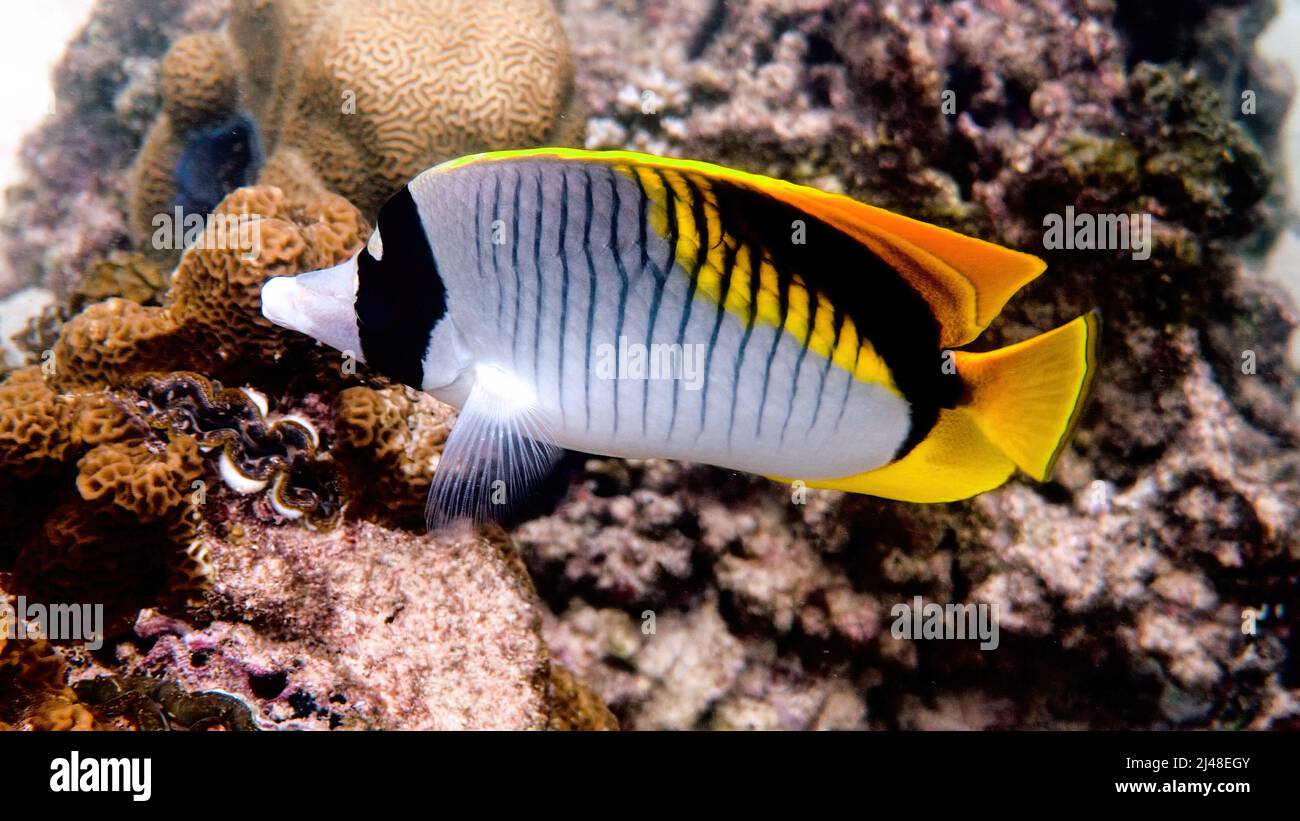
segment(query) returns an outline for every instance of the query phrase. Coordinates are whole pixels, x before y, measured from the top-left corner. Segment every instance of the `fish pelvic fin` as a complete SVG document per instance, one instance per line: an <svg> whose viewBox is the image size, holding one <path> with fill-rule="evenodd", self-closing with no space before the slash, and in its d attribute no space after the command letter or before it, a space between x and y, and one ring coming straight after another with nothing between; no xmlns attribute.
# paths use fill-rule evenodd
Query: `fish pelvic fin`
<svg viewBox="0 0 1300 821"><path fill-rule="evenodd" d="M1017 467L1036 480L1046 481L1075 427L1095 376L1099 317L1094 311L1054 330L1004 348L985 353L956 352L957 370L967 387L967 400L955 409L943 409L929 435L901 459L869 472L837 479L807 482L811 486L855 492L903 501L923 503L948 502L968 498L1002 485Z"/></svg>
<svg viewBox="0 0 1300 821"><path fill-rule="evenodd" d="M552 432L524 386L512 383L509 376L494 368L482 369L457 417L438 461L426 505L426 525L430 532L441 531L458 521L467 520L475 524L506 521L519 510L562 455L562 449L553 444Z"/></svg>

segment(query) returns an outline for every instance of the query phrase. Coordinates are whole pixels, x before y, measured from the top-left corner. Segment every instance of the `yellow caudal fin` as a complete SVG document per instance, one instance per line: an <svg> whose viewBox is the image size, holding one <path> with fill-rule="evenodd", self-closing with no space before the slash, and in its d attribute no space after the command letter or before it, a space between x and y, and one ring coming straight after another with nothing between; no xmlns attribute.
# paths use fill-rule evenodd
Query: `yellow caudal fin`
<svg viewBox="0 0 1300 821"><path fill-rule="evenodd" d="M1093 311L1061 327L1019 343L986 353L955 352L957 370L969 392L969 409L979 430L1024 472L1040 482L1048 479L1078 420L1096 371L1096 352L1099 329L1099 315Z"/></svg>
<svg viewBox="0 0 1300 821"><path fill-rule="evenodd" d="M434 168L433 172L443 172L469 164L532 157L540 157L669 169L695 175L705 181L722 181L770 196L802 210L856 239L893 267L928 302L940 325L940 344L947 348L965 345L977 337L1001 311L1013 294L1044 271L1045 263L1037 257L872 206L846 196L705 162L662 157L627 151L598 151L554 147L491 152L454 159Z"/></svg>

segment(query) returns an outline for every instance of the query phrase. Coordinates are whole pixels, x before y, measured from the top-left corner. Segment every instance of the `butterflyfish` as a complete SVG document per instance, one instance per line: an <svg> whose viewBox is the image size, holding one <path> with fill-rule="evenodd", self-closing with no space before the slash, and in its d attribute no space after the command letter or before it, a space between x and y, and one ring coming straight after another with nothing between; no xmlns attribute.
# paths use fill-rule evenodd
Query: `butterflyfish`
<svg viewBox="0 0 1300 821"><path fill-rule="evenodd" d="M385 203L364 249L337 266L265 282L261 308L269 320L350 354L375 370L455 406L460 411L437 466L429 501L431 526L462 517L485 518L519 503L566 449L615 457L689 460L820 487L921 503L961 500L1002 485L1016 470L1044 482L1067 444L1096 371L1099 316L1094 312L1016 344L986 352L963 351L999 314L1009 299L1046 268L1042 259L817 189L717 165L634 153L547 148L476 154L444 163L419 174Z"/></svg>

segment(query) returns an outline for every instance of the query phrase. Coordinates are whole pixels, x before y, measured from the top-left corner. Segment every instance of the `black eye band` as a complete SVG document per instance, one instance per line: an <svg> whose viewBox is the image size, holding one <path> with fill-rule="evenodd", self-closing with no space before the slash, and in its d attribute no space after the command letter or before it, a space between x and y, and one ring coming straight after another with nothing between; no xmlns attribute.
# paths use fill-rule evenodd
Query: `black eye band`
<svg viewBox="0 0 1300 821"><path fill-rule="evenodd" d="M363 356L369 366L390 377L418 389L422 386L423 364L433 328L446 311L445 290L417 207L407 187L403 186L381 209L377 223L382 239L382 259L376 259L365 249L358 256L358 286L355 307Z"/></svg>

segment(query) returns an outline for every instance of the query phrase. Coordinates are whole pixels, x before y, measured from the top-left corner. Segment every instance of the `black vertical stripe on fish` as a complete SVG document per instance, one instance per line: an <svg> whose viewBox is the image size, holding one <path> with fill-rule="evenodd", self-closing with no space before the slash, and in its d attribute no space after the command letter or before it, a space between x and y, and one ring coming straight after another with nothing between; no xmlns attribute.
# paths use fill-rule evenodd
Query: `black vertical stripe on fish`
<svg viewBox="0 0 1300 821"><path fill-rule="evenodd" d="M939 323L923 296L914 290L899 272L863 244L819 218L777 198L726 180L716 180L711 187L729 230L741 240L765 245L777 270L800 271L808 289L823 294L834 307L847 313L862 340L866 340L880 357L909 407L912 424L896 458L905 455L930 432L937 420L940 408L956 406L961 390L960 378L934 367L932 351L939 349ZM805 226L805 243L767 242L769 238L785 235L797 219Z"/></svg>
<svg viewBox="0 0 1300 821"><path fill-rule="evenodd" d="M816 296L805 289L807 295L809 308L806 329L793 372L792 385L786 415L783 421L779 438L779 442L784 442L789 423L796 404L799 388L799 380L802 367L808 352L813 331L816 312Z"/></svg>
<svg viewBox="0 0 1300 821"><path fill-rule="evenodd" d="M756 437L761 437L763 413L769 390L771 370L776 353L784 336L784 327L788 313L788 289L792 278L787 270L783 268L777 268L773 263L773 268L777 278L778 307L776 328L766 360L760 398L756 428Z"/></svg>
<svg viewBox="0 0 1300 821"><path fill-rule="evenodd" d="M584 165L581 169L584 179L584 222L582 247L589 277L587 316L586 321L584 383L585 429L590 430L591 416L590 393L590 379L593 368L592 357L594 318L597 295L597 275L592 253L591 232L594 215L593 186L590 171Z"/></svg>
<svg viewBox="0 0 1300 821"><path fill-rule="evenodd" d="M512 324L512 363L517 365L519 336L519 323L522 304L522 284L518 251L520 236L520 200L522 181L520 172L516 169L514 176L514 188L512 198L512 212L511 219L512 225L511 262L515 283L515 290L514 294L515 306Z"/></svg>
<svg viewBox="0 0 1300 821"><path fill-rule="evenodd" d="M354 307L363 357L371 367L405 384L422 390L424 360L433 328L446 312L446 293L418 208L408 188L404 185L380 210L377 223L386 247L378 260L365 250L357 256L358 284Z"/></svg>
<svg viewBox="0 0 1300 821"><path fill-rule="evenodd" d="M475 191L475 208L471 239L474 245L477 276L481 280L484 275L482 253L482 245L480 241L482 224L482 207L483 177L480 175Z"/></svg>
<svg viewBox="0 0 1300 821"><path fill-rule="evenodd" d="M739 381L746 351L758 316L757 295L761 285L761 257L756 257L755 246L746 245L750 277L749 288L750 300L748 306L748 315L733 373L732 393L730 406L728 428L728 446L730 447L734 432L734 422L740 390Z"/></svg>
<svg viewBox="0 0 1300 821"><path fill-rule="evenodd" d="M611 215L609 248L615 262L621 281L614 339L615 346L619 346L625 320L626 306L630 283L630 279L622 258L622 254L619 245L619 213L621 209L621 202L618 190L618 172L611 168L609 172L609 180L611 199ZM617 434L619 423L619 374L615 373L613 388L613 432Z"/></svg>
<svg viewBox="0 0 1300 821"><path fill-rule="evenodd" d="M724 243L723 264L720 274L719 291L714 322L706 354L700 416L700 427L696 437L697 441L706 429L706 414L710 382L711 366L722 322L726 312L726 302L738 249L738 245L733 241Z"/></svg>
<svg viewBox="0 0 1300 821"><path fill-rule="evenodd" d="M501 224L500 215L500 175L493 175L493 197L492 222L489 227L488 240L491 245L492 271L498 294L497 306L498 310L497 321L497 328L503 327L505 301L504 296L504 290L500 276L498 255L497 230Z"/></svg>
<svg viewBox="0 0 1300 821"><path fill-rule="evenodd" d="M856 340L855 353L852 366L849 372L850 377L846 382L845 388L841 403L840 409L833 427L833 432L838 433L840 425L846 410L849 395L852 387L856 379L856 371L862 349L862 339L859 335Z"/></svg>
<svg viewBox="0 0 1300 821"><path fill-rule="evenodd" d="M568 169L561 169L560 213L557 246L557 253L561 266L561 283L557 378L557 396L559 400L562 424L566 415L564 370L565 362L565 344L568 328L568 301L570 270L566 243L569 205L568 200Z"/></svg>
<svg viewBox="0 0 1300 821"><path fill-rule="evenodd" d="M826 380L829 371L834 361L835 350L837 350L845 319L845 314L837 309L832 304L832 336L828 354L821 370L812 417L805 432L810 432L816 424L823 403Z"/></svg>
<svg viewBox="0 0 1300 821"><path fill-rule="evenodd" d="M707 216L702 194L688 173L679 175L686 189L686 195L691 207L692 219L697 246L691 270L688 275L687 292L682 316L679 323L676 341L685 363L685 336L698 287L699 277L709 251ZM681 380L674 380L670 422L666 438L671 438L677 420L678 398Z"/></svg>
<svg viewBox="0 0 1300 821"><path fill-rule="evenodd" d="M536 282L536 301L533 346L533 378L540 386L540 370L541 330L544 300L541 247L544 207L543 189L541 171L539 170L535 178L536 192L533 252L533 260Z"/></svg>
<svg viewBox="0 0 1300 821"><path fill-rule="evenodd" d="M675 197L666 175L661 171L654 171L663 186L667 222L666 227L667 252L665 262L655 279L654 288L645 340L647 356L652 349L652 339L665 290L668 276L674 268L676 251L679 240ZM648 388L650 375L647 371L646 378L642 383L642 432L645 433L648 405Z"/></svg>

